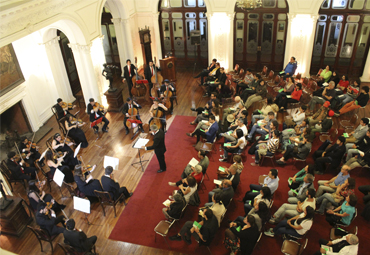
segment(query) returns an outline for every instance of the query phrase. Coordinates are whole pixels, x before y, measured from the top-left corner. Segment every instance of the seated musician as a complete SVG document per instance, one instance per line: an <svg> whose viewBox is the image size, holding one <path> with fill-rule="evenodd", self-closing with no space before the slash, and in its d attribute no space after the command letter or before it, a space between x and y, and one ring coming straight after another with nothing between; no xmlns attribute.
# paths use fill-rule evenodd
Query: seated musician
<svg viewBox="0 0 370 255"><path fill-rule="evenodd" d="M172 97L170 98L171 106L168 110L172 116L173 112L173 108L174 92L176 92L176 90L173 84L172 85L168 79L165 79L163 84L160 89L160 96L161 98L165 97L164 93L166 92L164 91L171 91L172 93Z"/></svg>
<svg viewBox="0 0 370 255"><path fill-rule="evenodd" d="M30 141L25 137L23 137L19 147L20 152L26 154L26 159L24 160L32 166L35 166L34 163L37 160L41 157L40 153L38 151L39 147L38 146L34 147L32 146L32 142ZM41 167L43 164L43 158L40 163Z"/></svg>
<svg viewBox="0 0 370 255"><path fill-rule="evenodd" d="M136 119L140 121L141 123L139 124L138 124L141 131L142 132L144 132L143 126L142 124L138 109L141 109L142 107L134 101L129 97L129 99L128 97L125 104L124 104L122 112L125 115L123 123L126 130L126 136L129 132L129 130L126 124L126 123L128 119L131 115L132 108L136 108L137 110L137 112Z"/></svg>
<svg viewBox="0 0 370 255"><path fill-rule="evenodd" d="M91 98L90 97L89 102L86 107L86 111L89 116L92 113L93 109L93 108L96 103L94 99L95 98ZM101 111L103 114L104 116L106 113L105 108L103 111Z"/></svg>
<svg viewBox="0 0 370 255"><path fill-rule="evenodd" d="M64 124L69 136L75 141L78 146L81 142L81 147L84 148L88 147L88 142L84 133L82 129L78 128L81 126L85 124L85 122L81 123L77 120L76 119L75 121L73 116L69 114Z"/></svg>
<svg viewBox="0 0 370 255"><path fill-rule="evenodd" d="M151 117L149 121L149 126L151 122L156 115L157 109L162 112L162 116L160 118L161 124L162 122L163 130L167 129L166 128L166 124L165 111L167 111L168 110L166 106L165 106L161 103L160 102L158 98L156 98L153 100L153 104L149 110Z"/></svg>
<svg viewBox="0 0 370 255"><path fill-rule="evenodd" d="M64 158L64 162L70 169L74 169L76 165L80 164L79 160L78 159L74 157L74 152L72 148L70 146L75 145L69 139L68 142L66 138L66 140L62 139L61 135L58 133L57 132L54 136L52 143L52 149L58 152L67 152L66 156Z"/></svg>
<svg viewBox="0 0 370 255"><path fill-rule="evenodd" d="M108 165L105 169L105 173L106 174L101 177L101 183L104 191L106 191L110 193L112 199L114 200L118 199L121 194L123 193L124 197L123 199L127 199L133 195L133 193L128 191L126 187L120 187L119 183L114 181L113 172L113 167Z"/></svg>
<svg viewBox="0 0 370 255"><path fill-rule="evenodd" d="M64 225L65 227L65 216L58 216L57 218L55 212L51 209L48 208L45 203L40 203L38 206L37 212L35 218L36 216L36 222L40 227L43 231L44 230L51 236L57 235L63 233L65 230ZM60 224L58 223L63 223L63 228L56 225Z"/></svg>
<svg viewBox="0 0 370 255"><path fill-rule="evenodd" d="M101 118L102 118L102 122L104 122L104 124L102 128L102 132L108 132L109 126L108 128L109 122L109 120L105 117L103 111L102 113L97 105L95 105L90 113L90 122L93 122ZM93 128L95 133L98 133L99 129L98 125L94 125Z"/></svg>
<svg viewBox="0 0 370 255"><path fill-rule="evenodd" d="M102 191L103 191L102 187L99 180L93 178L90 174L95 168L96 166L95 164L90 171L85 171L87 172L83 173L81 168L79 167L74 169L74 179L76 183L79 190L84 194L91 200L91 198L96 197L96 195L93 190Z"/></svg>
<svg viewBox="0 0 370 255"><path fill-rule="evenodd" d="M9 152L7 156L8 156L8 159L6 163L8 167L11 172L14 179L20 180L24 179L28 182L29 180L37 178L36 177L36 173L37 169L34 167L27 167L25 166L26 164L23 159L18 156L15 152Z"/></svg>
<svg viewBox="0 0 370 255"><path fill-rule="evenodd" d="M76 249L77 252L90 252L92 249L97 240L97 236L92 236L88 238L87 237L85 233L81 230L76 230L75 227L75 223L74 219L69 219L66 223L66 229L63 233L64 237L64 243L69 245Z"/></svg>
<svg viewBox="0 0 370 255"><path fill-rule="evenodd" d="M68 107L68 105L67 103L67 107L63 108L62 109L63 100L60 98L57 99L57 104L55 106L56 112L57 110L58 119L60 119L67 115L68 114L72 114L68 111L73 109L77 106L75 105L73 105L72 108Z"/></svg>
<svg viewBox="0 0 370 255"><path fill-rule="evenodd" d="M34 211L37 211L37 206L41 203L43 203L50 202L52 205L51 209L56 212L60 212L61 210L65 209L66 205L60 204L56 201L54 199L51 194L46 194L42 189L42 188L45 183L45 181L44 180L41 184L40 189L39 188L36 181L31 179L28 183L28 190L27 195L29 199L29 201Z"/></svg>
<svg viewBox="0 0 370 255"><path fill-rule="evenodd" d="M191 137L193 137L195 134L197 137L197 144L200 140L200 137L204 137L207 141L208 142L213 143L214 140L217 134L217 132L219 128L218 124L215 120L215 116L214 115L210 115L209 118L210 127L204 130L200 129L195 130L194 133L187 133L185 134Z"/></svg>
<svg viewBox="0 0 370 255"><path fill-rule="evenodd" d="M48 150L45 155L45 159L46 163L50 169L50 178L53 178L55 173L56 169L59 169L65 176L64 175L64 180L66 183L70 183L74 182L73 174L70 168L66 165L61 165L66 163L62 163L64 159L67 154L65 151L63 156L58 158L54 158L54 155L52 151L50 150Z"/></svg>

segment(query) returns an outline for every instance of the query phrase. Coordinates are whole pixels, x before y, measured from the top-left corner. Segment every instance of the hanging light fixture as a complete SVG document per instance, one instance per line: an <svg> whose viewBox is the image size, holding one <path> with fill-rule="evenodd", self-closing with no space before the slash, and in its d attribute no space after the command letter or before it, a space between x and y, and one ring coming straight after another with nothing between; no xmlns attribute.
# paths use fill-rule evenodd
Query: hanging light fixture
<svg viewBox="0 0 370 255"><path fill-rule="evenodd" d="M236 5L237 7L242 9L245 10L254 10L254 9L262 7L262 0L237 0Z"/></svg>

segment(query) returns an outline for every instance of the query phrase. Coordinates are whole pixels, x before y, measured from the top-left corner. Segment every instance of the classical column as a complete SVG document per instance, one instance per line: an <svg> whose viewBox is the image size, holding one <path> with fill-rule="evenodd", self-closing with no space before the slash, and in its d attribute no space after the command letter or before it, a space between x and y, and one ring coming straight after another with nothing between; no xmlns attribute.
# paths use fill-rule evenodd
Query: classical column
<svg viewBox="0 0 370 255"><path fill-rule="evenodd" d="M128 19L121 19L121 22L123 26L123 32L125 40L125 45L126 55L128 59L131 59L131 62L134 63L134 58L135 56L133 43L133 39L130 26L130 18L126 18ZM125 65L126 64L121 64L122 68L122 70Z"/></svg>
<svg viewBox="0 0 370 255"><path fill-rule="evenodd" d="M152 20L154 36L155 40L154 39L155 45L155 51L157 52L153 52L153 56L157 56L158 59L162 59L163 58L161 46L160 30L159 23L159 12L152 14Z"/></svg>
<svg viewBox="0 0 370 255"><path fill-rule="evenodd" d="M362 78L361 76L360 78L363 83L364 82L370 82L370 49L367 56L367 58L363 72Z"/></svg>
<svg viewBox="0 0 370 255"><path fill-rule="evenodd" d="M126 52L127 45L126 42L126 36L124 32L124 27L123 22L121 18L114 18L110 20L113 22L115 31L116 33L117 43L120 61L122 70L121 70L123 73L123 68L125 65L127 59L129 58ZM134 62L133 60L130 61Z"/></svg>
<svg viewBox="0 0 370 255"><path fill-rule="evenodd" d="M84 97L86 104L90 98L99 99L101 100L97 79L95 73L91 55L90 50L91 45L72 44L71 43L67 45L72 49L81 85Z"/></svg>

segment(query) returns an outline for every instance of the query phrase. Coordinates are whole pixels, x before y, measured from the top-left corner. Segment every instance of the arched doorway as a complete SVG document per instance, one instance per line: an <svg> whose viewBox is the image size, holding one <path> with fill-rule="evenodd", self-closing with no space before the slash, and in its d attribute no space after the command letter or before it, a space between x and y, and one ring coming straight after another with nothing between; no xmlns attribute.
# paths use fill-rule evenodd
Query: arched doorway
<svg viewBox="0 0 370 255"><path fill-rule="evenodd" d="M103 7L102 15L101 20L101 29L103 36L104 34L103 42L103 46L106 60L107 64L120 66L120 57L119 57L117 41L116 33L114 25L112 21L113 16L112 15L110 11L107 7Z"/></svg>
<svg viewBox="0 0 370 255"><path fill-rule="evenodd" d="M208 30L206 12L206 8L204 0L161 0L159 3L159 10L160 12L159 21L161 40L163 58L170 53L177 58L177 62L179 65L183 65L195 62L201 62L204 66L208 61ZM200 41L195 46L195 42L191 37L191 32L197 30L200 32Z"/></svg>
<svg viewBox="0 0 370 255"><path fill-rule="evenodd" d="M341 74L346 74L350 77L356 78L362 75L364 68L369 48L370 20L370 0L343 0L339 1L333 0L324 0L319 11L319 16L316 28L316 32L312 56L311 69L311 74L316 74L320 68L323 68L328 65Z"/></svg>
<svg viewBox="0 0 370 255"><path fill-rule="evenodd" d="M288 19L286 14L290 11L286 0L279 1L277 0L263 0L262 7L251 10L244 10L235 6L234 31L234 64L239 64L240 66L250 68L255 71L262 69L262 67L266 65L269 69L276 70L281 70L283 65L286 41Z"/></svg>

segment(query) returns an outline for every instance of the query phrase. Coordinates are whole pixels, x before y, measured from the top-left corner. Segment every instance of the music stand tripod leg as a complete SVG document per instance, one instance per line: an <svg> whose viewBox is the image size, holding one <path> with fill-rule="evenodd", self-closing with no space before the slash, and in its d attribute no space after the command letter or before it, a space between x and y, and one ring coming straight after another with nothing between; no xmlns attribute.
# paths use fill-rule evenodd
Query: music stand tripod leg
<svg viewBox="0 0 370 255"><path fill-rule="evenodd" d="M139 158L139 162L132 163L131 166L133 166L137 164L140 164L141 166L142 172L144 172L143 164L144 162L148 162L150 160L141 160L141 156L142 157L140 153L140 149L138 149Z"/></svg>

